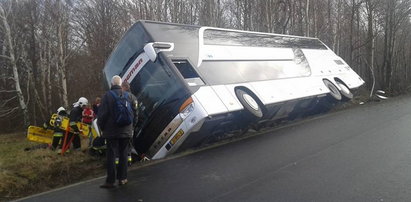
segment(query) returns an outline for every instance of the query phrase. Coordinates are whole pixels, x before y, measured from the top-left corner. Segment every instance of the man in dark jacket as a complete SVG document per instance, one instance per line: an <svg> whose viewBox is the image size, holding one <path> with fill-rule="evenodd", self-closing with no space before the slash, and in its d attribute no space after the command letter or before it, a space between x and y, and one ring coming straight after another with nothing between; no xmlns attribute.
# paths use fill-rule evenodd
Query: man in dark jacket
<svg viewBox="0 0 411 202"><path fill-rule="evenodd" d="M134 112L133 127L133 134L136 127L136 125L138 121L137 107L138 105L137 98L132 93L130 88L130 84L127 82L122 82L121 87L123 91L129 93L129 94L135 102L133 103L132 104ZM132 137L129 143L128 161L128 164L131 165L133 160L132 157L132 153L136 155L137 155L137 153L132 147L133 137Z"/></svg>
<svg viewBox="0 0 411 202"><path fill-rule="evenodd" d="M81 122L82 116L82 112L84 108L88 105L88 100L84 97L80 97L78 101L72 105L75 107L71 110L69 118L70 118L70 126L72 130L69 136L69 138L70 140L73 135L74 137L73 142L73 146L74 150L80 150L81 148L81 141L79 136L80 130L77 126L77 122Z"/></svg>
<svg viewBox="0 0 411 202"><path fill-rule="evenodd" d="M121 86L122 81L120 77L116 75L112 77L111 84L111 90L106 93L102 99L102 102L99 108L98 119L98 125L102 131L102 137L106 139L107 143L107 149L106 153L107 159L107 176L105 184L104 184L99 187L104 188L111 188L115 187L116 170L115 159L118 154L119 158L119 163L117 172L118 172L119 185L123 185L127 183L127 157L129 149L129 142L133 132L133 123L123 126L118 126L114 119L115 116L114 113L116 98L112 95L110 91L112 91L118 95L122 97L123 93ZM136 103L135 97L128 96L129 103ZM135 110L134 106L132 110Z"/></svg>

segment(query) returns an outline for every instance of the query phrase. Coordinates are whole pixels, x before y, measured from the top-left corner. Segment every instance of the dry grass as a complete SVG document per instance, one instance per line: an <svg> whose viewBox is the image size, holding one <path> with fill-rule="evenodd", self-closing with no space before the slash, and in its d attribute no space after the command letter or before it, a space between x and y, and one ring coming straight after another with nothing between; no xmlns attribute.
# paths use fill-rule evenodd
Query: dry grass
<svg viewBox="0 0 411 202"><path fill-rule="evenodd" d="M64 156L59 155L54 151L47 149L37 149L24 152L24 148L36 146L38 144L27 142L24 132L11 134L0 135L0 201L10 200L41 192L94 177L104 175L103 162L99 159L95 159L86 153L80 152L73 152L69 153Z"/></svg>

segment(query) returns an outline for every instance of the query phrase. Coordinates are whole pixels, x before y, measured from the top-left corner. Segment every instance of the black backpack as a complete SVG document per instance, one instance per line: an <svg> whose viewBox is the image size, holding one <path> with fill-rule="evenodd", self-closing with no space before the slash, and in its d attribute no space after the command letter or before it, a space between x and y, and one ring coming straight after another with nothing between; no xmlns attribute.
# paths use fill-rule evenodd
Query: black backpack
<svg viewBox="0 0 411 202"><path fill-rule="evenodd" d="M123 92L120 96L116 94L116 92L112 90L110 92L112 95L114 99L114 120L117 125L121 127L124 126L130 125L133 121L133 113L131 104L129 100L129 95L127 92Z"/></svg>

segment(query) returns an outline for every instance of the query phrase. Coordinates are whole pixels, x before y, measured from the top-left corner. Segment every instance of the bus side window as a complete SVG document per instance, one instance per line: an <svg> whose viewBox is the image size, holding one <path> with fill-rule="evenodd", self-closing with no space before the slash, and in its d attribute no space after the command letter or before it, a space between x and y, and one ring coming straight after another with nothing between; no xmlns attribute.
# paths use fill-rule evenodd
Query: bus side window
<svg viewBox="0 0 411 202"><path fill-rule="evenodd" d="M204 85L204 83L202 79L200 78L198 74L194 69L190 63L186 60L177 60L173 61L174 64L177 68L189 86L195 86Z"/></svg>

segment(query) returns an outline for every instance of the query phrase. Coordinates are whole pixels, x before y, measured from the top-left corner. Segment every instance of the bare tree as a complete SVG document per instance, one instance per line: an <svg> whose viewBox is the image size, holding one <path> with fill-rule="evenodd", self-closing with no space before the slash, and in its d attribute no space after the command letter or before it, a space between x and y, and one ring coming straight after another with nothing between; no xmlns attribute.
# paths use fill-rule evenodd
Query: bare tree
<svg viewBox="0 0 411 202"><path fill-rule="evenodd" d="M13 72L13 79L15 88L14 92L17 94L17 98L19 102L19 107L23 114L23 122L24 126L29 126L29 116L27 107L25 99L20 85L20 81L18 69L16 60L15 56L13 38L8 20L6 11L4 9L2 4L0 4L0 18L2 22L2 27L4 31L4 35L6 44L8 50L8 54L4 55L0 55L4 59L8 60ZM14 107L7 110L2 110L1 116L8 116L19 108ZM3 103L2 107L13 99L12 98Z"/></svg>
<svg viewBox="0 0 411 202"><path fill-rule="evenodd" d="M329 0L323 1L301 0L267 0L263 1L241 0L207 0L203 1L187 0L97 0L82 1L60 0L9 0L1 2L0 36L0 123L10 124L17 120L23 120L25 125L42 121L59 106L69 107L70 101L82 96L88 97L100 95L103 91L102 80L102 69L106 60L120 38L133 23L139 20L151 20L178 23L210 26L304 36L318 37L349 63L366 81L371 94L376 86L394 94L404 92L411 84L409 66L411 62L411 24L410 20L411 0Z"/></svg>

